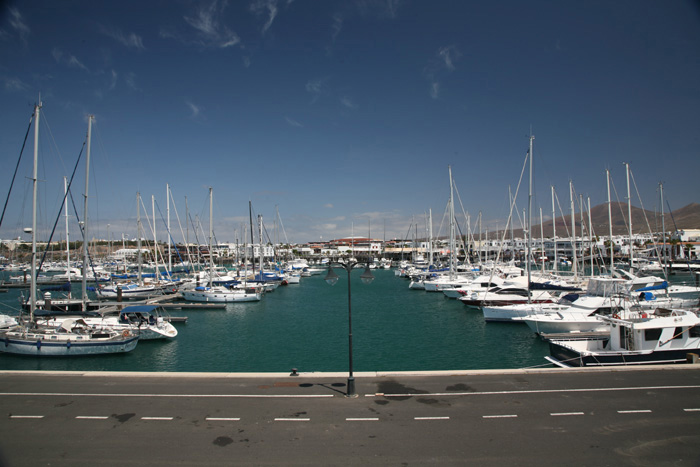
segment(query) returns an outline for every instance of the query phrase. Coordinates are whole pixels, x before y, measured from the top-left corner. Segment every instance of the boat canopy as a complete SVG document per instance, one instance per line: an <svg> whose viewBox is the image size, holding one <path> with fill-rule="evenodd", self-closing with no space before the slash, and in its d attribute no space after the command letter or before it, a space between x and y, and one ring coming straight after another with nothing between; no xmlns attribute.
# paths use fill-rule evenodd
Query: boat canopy
<svg viewBox="0 0 700 467"><path fill-rule="evenodd" d="M663 282L657 285L654 285L638 289L636 289L636 292L643 292L656 290L660 290L668 288L668 283L667 281L663 281Z"/></svg>
<svg viewBox="0 0 700 467"><path fill-rule="evenodd" d="M121 310L120 314L141 313L152 313L159 307L154 305L139 305L137 306L130 306L126 307Z"/></svg>

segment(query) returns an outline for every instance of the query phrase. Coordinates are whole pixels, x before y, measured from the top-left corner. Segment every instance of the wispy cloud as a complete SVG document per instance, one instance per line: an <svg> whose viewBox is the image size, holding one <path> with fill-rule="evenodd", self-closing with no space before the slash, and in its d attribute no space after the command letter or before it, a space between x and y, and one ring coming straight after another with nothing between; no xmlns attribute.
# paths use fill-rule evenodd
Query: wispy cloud
<svg viewBox="0 0 700 467"><path fill-rule="evenodd" d="M332 39L334 43L337 37L340 33L343 27L344 19L344 17L339 13L337 13L333 15L332 34Z"/></svg>
<svg viewBox="0 0 700 467"><path fill-rule="evenodd" d="M89 71L88 69L78 58L71 54L65 53L59 48L55 47L52 51L52 55L58 64L63 64L81 69L85 71Z"/></svg>
<svg viewBox="0 0 700 467"><path fill-rule="evenodd" d="M100 31L105 35L112 38L127 47L132 47L137 49L144 50L145 48L141 36L134 33L130 33L126 34L119 29L109 28L100 25Z"/></svg>
<svg viewBox="0 0 700 467"><path fill-rule="evenodd" d="M185 101L186 106L190 109L192 118L198 118L201 110L199 106L188 100Z"/></svg>
<svg viewBox="0 0 700 467"><path fill-rule="evenodd" d="M267 13L267 20L262 28L262 33L265 34L272 24L278 13L277 0L255 0L250 6L250 11L257 15L261 15Z"/></svg>
<svg viewBox="0 0 700 467"><path fill-rule="evenodd" d="M195 42L207 47L225 48L233 46L241 42L238 35L220 23L219 18L223 17L223 13L227 6L227 2L221 2L214 0L208 6L202 5L195 12L193 16L184 16L184 20L192 27L196 30L198 38ZM161 36L168 37L176 37L173 35L165 32L161 32Z"/></svg>
<svg viewBox="0 0 700 467"><path fill-rule="evenodd" d="M461 58L461 54L455 45L440 47L437 51L434 57L430 60L428 65L424 69L423 73L429 84L428 92L432 99L439 99L442 90L440 79L444 74L449 73L455 70L455 63Z"/></svg>
<svg viewBox="0 0 700 467"><path fill-rule="evenodd" d="M330 209L334 207L335 206L331 203L327 203L323 205L324 208L328 208Z"/></svg>
<svg viewBox="0 0 700 467"><path fill-rule="evenodd" d="M345 96L340 99L340 101L343 106L349 109L355 110L358 107L356 103L349 97Z"/></svg>
<svg viewBox="0 0 700 467"><path fill-rule="evenodd" d="M286 122L290 125L294 127L302 128L304 126L301 123L293 119L288 117L284 117Z"/></svg>
<svg viewBox="0 0 700 467"><path fill-rule="evenodd" d="M27 38L31 32L30 28L26 24L23 19L22 15L18 9L13 7L8 7L9 17L9 23L12 29L18 34L20 38L26 45L27 41Z"/></svg>
<svg viewBox="0 0 700 467"><path fill-rule="evenodd" d="M16 91L24 91L29 89L30 87L25 83L18 78L15 77L11 78L7 77L3 77L2 79L5 90L13 92Z"/></svg>
<svg viewBox="0 0 700 467"><path fill-rule="evenodd" d="M321 97L329 94L329 91L327 85L328 78L319 78L308 81L305 87L307 92L312 95L312 103L314 103Z"/></svg>
<svg viewBox="0 0 700 467"><path fill-rule="evenodd" d="M110 79L111 77L110 81L109 90L114 90L116 86L117 82L118 76L117 72L115 70L111 70Z"/></svg>
<svg viewBox="0 0 700 467"><path fill-rule="evenodd" d="M127 72L124 78L127 85L127 86L133 90L137 91L141 90L137 87L136 82L136 77L135 73L131 72Z"/></svg>

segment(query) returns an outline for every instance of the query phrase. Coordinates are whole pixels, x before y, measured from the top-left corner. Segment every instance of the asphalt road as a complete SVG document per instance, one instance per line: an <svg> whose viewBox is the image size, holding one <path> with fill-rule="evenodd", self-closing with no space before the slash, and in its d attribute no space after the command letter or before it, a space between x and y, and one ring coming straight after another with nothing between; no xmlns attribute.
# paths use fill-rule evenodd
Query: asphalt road
<svg viewBox="0 0 700 467"><path fill-rule="evenodd" d="M146 466L277 465L589 465L700 466L700 365L627 370L536 370L501 372L456 372L425 375L401 374L356 374L357 398L345 398L346 375L306 374L296 377L281 374L267 375L0 372L0 449L4 466L142 465Z"/></svg>

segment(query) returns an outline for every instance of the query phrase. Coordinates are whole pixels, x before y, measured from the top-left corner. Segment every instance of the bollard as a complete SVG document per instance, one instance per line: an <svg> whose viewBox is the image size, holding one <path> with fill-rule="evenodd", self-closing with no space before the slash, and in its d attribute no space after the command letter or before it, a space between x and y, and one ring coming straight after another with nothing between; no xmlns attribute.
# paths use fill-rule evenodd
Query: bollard
<svg viewBox="0 0 700 467"><path fill-rule="evenodd" d="M49 292L45 292L44 295L44 309L48 311L51 311L52 309L51 297L51 293Z"/></svg>

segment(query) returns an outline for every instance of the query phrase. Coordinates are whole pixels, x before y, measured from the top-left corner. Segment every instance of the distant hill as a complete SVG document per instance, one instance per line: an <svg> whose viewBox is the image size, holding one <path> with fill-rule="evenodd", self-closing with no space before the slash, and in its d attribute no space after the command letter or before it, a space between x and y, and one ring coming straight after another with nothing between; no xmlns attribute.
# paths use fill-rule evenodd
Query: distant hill
<svg viewBox="0 0 700 467"><path fill-rule="evenodd" d="M692 203L671 213L664 213L665 231L673 231L680 229L700 229L700 204ZM632 225L634 233L658 232L662 230L661 214L639 208L633 206L631 210L632 214ZM607 203L591 208L591 222L593 226L593 233L601 238L609 234L609 222L608 207ZM611 211L612 215L613 235L624 235L628 233L628 209L627 204L619 202L613 202ZM556 219L556 226L557 236L565 238L571 230L571 216L567 215ZM544 237L551 237L553 232L552 220L543 223ZM533 235L537 237L541 236L541 228L533 214ZM577 236L581 234L581 215L578 211L575 215L575 223ZM515 236L523 236L522 228L514 231ZM583 214L585 226L588 226L588 212Z"/></svg>

